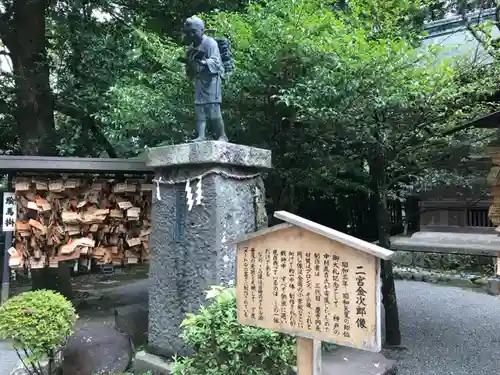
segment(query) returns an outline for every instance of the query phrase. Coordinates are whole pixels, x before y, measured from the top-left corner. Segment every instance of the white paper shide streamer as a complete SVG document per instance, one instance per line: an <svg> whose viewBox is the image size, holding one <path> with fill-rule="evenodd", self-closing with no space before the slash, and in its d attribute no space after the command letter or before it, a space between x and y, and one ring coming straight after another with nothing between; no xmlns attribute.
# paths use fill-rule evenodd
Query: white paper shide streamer
<svg viewBox="0 0 500 375"><path fill-rule="evenodd" d="M202 197L203 199L202 192L202 177L200 177L196 185L195 197L193 197L193 195L191 185L191 181L189 180L186 181L185 192L186 190L186 197L188 209L188 211L191 211L194 204L196 203L196 205L201 205Z"/></svg>
<svg viewBox="0 0 500 375"><path fill-rule="evenodd" d="M203 196L202 193L202 181L203 177L213 174L219 175L225 178L229 178L237 180L248 180L260 177L260 173L256 173L249 175L242 175L230 173L216 169L211 169L198 176L192 177L187 179L169 180L164 180L160 177L157 179L153 179L153 181L156 185L156 196L157 200L161 200L160 191L160 185L173 185L185 183L186 201L188 211L191 211L195 203L197 206L202 205ZM193 194L191 186L191 181L194 181L197 180L195 194Z"/></svg>
<svg viewBox="0 0 500 375"><path fill-rule="evenodd" d="M202 177L200 177L197 183L196 188L196 205L200 205L202 204L201 201L203 197L202 194Z"/></svg>
<svg viewBox="0 0 500 375"><path fill-rule="evenodd" d="M157 180L156 181L156 196L157 200L161 201L160 190L160 183L162 182L162 178L161 177Z"/></svg>
<svg viewBox="0 0 500 375"><path fill-rule="evenodd" d="M188 211L192 211L191 210L193 206L194 202L192 191L189 180L187 180L186 183L185 192L186 190L186 197L187 201Z"/></svg>

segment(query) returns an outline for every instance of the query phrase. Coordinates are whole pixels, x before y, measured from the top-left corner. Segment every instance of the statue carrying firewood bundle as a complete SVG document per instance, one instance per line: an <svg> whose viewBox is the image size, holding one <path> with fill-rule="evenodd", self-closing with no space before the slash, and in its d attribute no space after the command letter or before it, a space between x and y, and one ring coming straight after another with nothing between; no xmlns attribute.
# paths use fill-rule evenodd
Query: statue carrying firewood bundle
<svg viewBox="0 0 500 375"><path fill-rule="evenodd" d="M222 80L235 69L234 59L232 54L230 41L225 38L214 38L205 34L205 24L198 16L192 16L185 21L184 28L184 34L189 46L184 57L178 59L185 64L187 77L194 80L195 92L194 98L195 104L195 113L197 136L193 141L204 141L206 137L206 128L207 122L213 126L216 140L228 142L221 111L222 95Z"/></svg>

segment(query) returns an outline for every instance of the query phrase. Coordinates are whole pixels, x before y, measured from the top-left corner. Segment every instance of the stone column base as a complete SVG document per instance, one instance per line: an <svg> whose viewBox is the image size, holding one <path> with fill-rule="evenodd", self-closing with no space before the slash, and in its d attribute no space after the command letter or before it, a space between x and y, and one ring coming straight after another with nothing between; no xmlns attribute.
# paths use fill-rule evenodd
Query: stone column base
<svg viewBox="0 0 500 375"><path fill-rule="evenodd" d="M148 352L168 358L174 355L188 355L190 351L180 337L180 325L188 313L195 313L206 303L205 292L213 285L234 285L236 246L231 242L237 238L267 226L267 215L265 209L265 192L261 171L271 167L271 151L223 142L208 141L148 149L148 165L154 167L156 188L153 193L152 214L152 231L149 243L151 249L149 275L149 295Z"/></svg>
<svg viewBox="0 0 500 375"><path fill-rule="evenodd" d="M499 296L500 294L500 279L496 278L490 278L487 283L486 288L487 293L494 296Z"/></svg>

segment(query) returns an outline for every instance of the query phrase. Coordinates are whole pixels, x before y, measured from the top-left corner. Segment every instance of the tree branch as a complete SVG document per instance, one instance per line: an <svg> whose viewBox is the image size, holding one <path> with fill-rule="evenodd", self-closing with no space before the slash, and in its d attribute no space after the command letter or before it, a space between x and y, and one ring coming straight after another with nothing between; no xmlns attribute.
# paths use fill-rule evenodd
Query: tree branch
<svg viewBox="0 0 500 375"><path fill-rule="evenodd" d="M461 131L466 130L472 128L474 128L473 123L473 121L469 121L468 123L462 124L436 135L442 137L452 135Z"/></svg>
<svg viewBox="0 0 500 375"><path fill-rule="evenodd" d="M486 42L485 40L475 28L471 23L467 15L467 10L465 6L461 11L460 14L462 18L467 29L481 46L486 50L486 52L496 59L498 58L498 54L496 50L491 45L491 44ZM481 19L482 8L478 20L480 23ZM497 15L499 11L499 7L497 4L496 11ZM496 25L498 25L498 17L496 20Z"/></svg>
<svg viewBox="0 0 500 375"><path fill-rule="evenodd" d="M500 30L500 2L498 1L496 1L495 4L495 22L494 22L497 28Z"/></svg>
<svg viewBox="0 0 500 375"><path fill-rule="evenodd" d="M83 110L73 105L64 103L56 99L54 104L55 110L56 110L69 117L80 120L83 127L93 134L98 143L102 145L105 149L108 154L110 158L119 158L118 154L114 147L102 131L100 127L102 124L101 122L93 118Z"/></svg>

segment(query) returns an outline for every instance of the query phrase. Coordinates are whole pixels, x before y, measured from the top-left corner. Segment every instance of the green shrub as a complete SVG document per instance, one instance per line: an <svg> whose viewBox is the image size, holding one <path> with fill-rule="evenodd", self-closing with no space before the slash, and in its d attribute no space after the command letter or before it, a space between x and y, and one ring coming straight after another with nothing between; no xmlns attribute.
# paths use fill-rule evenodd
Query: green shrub
<svg viewBox="0 0 500 375"><path fill-rule="evenodd" d="M23 356L23 362L30 373L35 374L42 373L42 367L39 361L48 360L48 373L55 371L54 360L57 353L64 345L67 339L73 332L73 328L77 317L73 305L62 295L53 291L40 290L23 293L8 300L4 305L0 306L0 339L11 341L19 356Z"/></svg>
<svg viewBox="0 0 500 375"><path fill-rule="evenodd" d="M242 325L238 323L237 316L235 292L234 288L213 287L207 294L207 299L214 299L209 305L201 308L198 314L188 314L188 318L182 323L183 331L182 336L186 343L195 351L191 357L176 359L173 363L172 375L288 375L293 369L296 363L295 344L295 337L267 330Z"/></svg>

